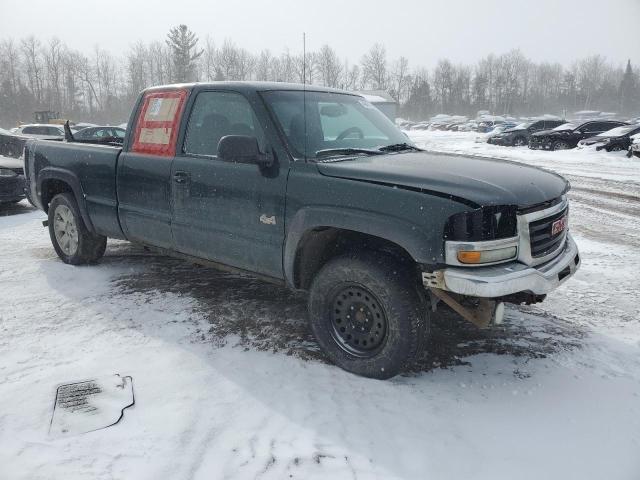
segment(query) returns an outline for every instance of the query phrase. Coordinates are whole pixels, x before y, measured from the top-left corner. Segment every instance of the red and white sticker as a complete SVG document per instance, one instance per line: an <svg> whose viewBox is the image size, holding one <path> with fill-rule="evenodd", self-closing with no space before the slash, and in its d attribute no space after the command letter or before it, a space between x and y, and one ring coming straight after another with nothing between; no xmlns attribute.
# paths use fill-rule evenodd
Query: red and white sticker
<svg viewBox="0 0 640 480"><path fill-rule="evenodd" d="M177 136L184 104L188 93L186 90L170 90L161 92L148 92L144 97L141 110L136 124L132 152L165 156L175 156Z"/></svg>

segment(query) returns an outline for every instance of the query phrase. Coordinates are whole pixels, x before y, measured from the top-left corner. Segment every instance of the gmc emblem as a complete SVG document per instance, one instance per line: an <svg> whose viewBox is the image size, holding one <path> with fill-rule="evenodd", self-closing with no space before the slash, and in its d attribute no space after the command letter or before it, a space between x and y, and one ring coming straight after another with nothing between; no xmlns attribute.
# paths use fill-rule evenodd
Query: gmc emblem
<svg viewBox="0 0 640 480"><path fill-rule="evenodd" d="M553 222L551 229L551 236L555 236L559 234L565 230L567 222L567 217L565 216Z"/></svg>

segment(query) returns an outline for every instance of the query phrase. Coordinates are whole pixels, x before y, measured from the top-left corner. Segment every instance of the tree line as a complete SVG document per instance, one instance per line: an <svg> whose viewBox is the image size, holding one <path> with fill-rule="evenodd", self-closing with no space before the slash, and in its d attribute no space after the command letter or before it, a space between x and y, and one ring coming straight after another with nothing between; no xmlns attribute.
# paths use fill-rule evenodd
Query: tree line
<svg viewBox="0 0 640 480"><path fill-rule="evenodd" d="M390 59L383 44L375 44L356 63L342 57L329 44L308 53L284 51L276 54L266 49L259 52L250 52L228 39L217 45L209 36L203 42L183 24L171 29L164 40L134 43L124 54L116 55L98 46L89 54L74 50L56 38L45 41L33 36L20 39L6 38L0 41L0 125L12 126L19 122L33 122L33 112L39 110L59 111L62 117L98 123L119 123L125 121L139 92L148 86L177 82L232 80L250 80L305 83L351 90L386 90L399 102L401 116L415 120L422 120L438 113L473 115L480 110L488 110L496 114L533 115L545 113L561 114L578 110L599 110L616 112L623 116L640 115L640 77L629 60L625 65L614 65L598 54L574 61L569 66L556 63L531 61L517 49L501 55L490 54L473 65L455 64L444 58L432 69L411 65L406 57Z"/></svg>

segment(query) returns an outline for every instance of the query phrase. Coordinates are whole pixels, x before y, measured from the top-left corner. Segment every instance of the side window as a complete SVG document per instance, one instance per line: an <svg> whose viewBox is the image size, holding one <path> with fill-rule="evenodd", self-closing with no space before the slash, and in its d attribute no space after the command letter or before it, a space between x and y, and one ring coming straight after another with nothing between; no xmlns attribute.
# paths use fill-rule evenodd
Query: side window
<svg viewBox="0 0 640 480"><path fill-rule="evenodd" d="M48 127L48 134L54 136L62 136L63 134L58 128L54 127Z"/></svg>
<svg viewBox="0 0 640 480"><path fill-rule="evenodd" d="M136 153L149 154L166 157L171 157L175 155L176 143L180 121L185 100L188 94L186 90L171 90L167 91L153 91L145 93L139 113L137 117L133 134L133 144L131 151Z"/></svg>
<svg viewBox="0 0 640 480"><path fill-rule="evenodd" d="M24 127L22 131L22 133L27 134L35 134L37 129L35 128L37 127Z"/></svg>
<svg viewBox="0 0 640 480"><path fill-rule="evenodd" d="M605 126L602 122L595 122L585 125L582 129L583 131L588 133L591 132L597 132L602 131L607 128Z"/></svg>
<svg viewBox="0 0 640 480"><path fill-rule="evenodd" d="M265 151L266 142L263 130L251 106L246 98L238 93L228 92L201 92L195 100L189 120L183 149L184 153L212 156L216 156L219 142L224 136L233 135L251 136L257 138L261 150Z"/></svg>

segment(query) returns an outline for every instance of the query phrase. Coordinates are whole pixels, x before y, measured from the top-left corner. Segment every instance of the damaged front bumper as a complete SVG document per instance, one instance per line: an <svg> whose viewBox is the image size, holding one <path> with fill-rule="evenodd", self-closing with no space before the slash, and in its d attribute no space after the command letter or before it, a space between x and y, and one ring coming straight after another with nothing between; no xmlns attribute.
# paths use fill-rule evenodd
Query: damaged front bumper
<svg viewBox="0 0 640 480"><path fill-rule="evenodd" d="M485 298L498 298L520 293L530 293L536 295L544 295L555 289L574 274L580 266L580 258L577 245L569 234L563 251L550 261L534 267L528 266L519 262L512 262L504 264L479 268L457 267L451 267L431 272L422 272L422 278L424 287L444 290L466 296Z"/></svg>

